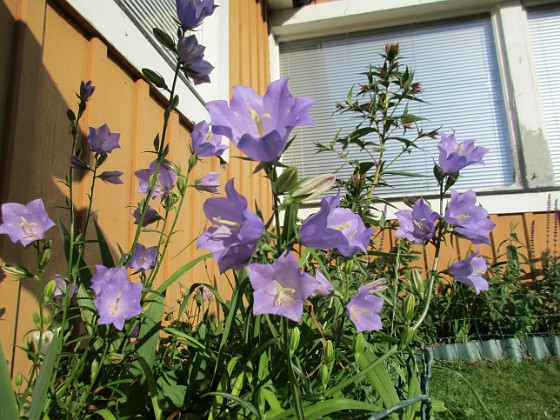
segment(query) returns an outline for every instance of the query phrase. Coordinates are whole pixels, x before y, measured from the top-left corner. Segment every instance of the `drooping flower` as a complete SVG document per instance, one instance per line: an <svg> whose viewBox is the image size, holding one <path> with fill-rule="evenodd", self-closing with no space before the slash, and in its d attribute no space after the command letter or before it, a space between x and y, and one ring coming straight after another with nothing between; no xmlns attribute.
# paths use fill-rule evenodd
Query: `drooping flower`
<svg viewBox="0 0 560 420"><path fill-rule="evenodd" d="M347 315L354 325L357 333L382 329L381 319L379 315L384 302L382 298L372 294L383 290L378 279L376 281L360 287L357 294L351 300L347 306Z"/></svg>
<svg viewBox="0 0 560 420"><path fill-rule="evenodd" d="M80 85L80 92L79 96L81 101L86 102L90 99L93 94L95 90L95 86L92 85L92 81L84 82L83 80Z"/></svg>
<svg viewBox="0 0 560 420"><path fill-rule="evenodd" d="M49 217L42 200L36 199L25 205L17 203L6 203L2 205L2 218L3 222L0 226L0 234L7 234L13 243L20 242L24 247L37 240L44 239L44 233L55 224Z"/></svg>
<svg viewBox="0 0 560 420"><path fill-rule="evenodd" d="M440 131L441 140L437 147L439 150L439 157L438 164L445 173L450 174L459 172L462 169L472 164L480 163L484 165L483 158L488 151L488 149L478 146L474 146L475 140L469 140L459 143L456 141L455 134L447 135Z"/></svg>
<svg viewBox="0 0 560 420"><path fill-rule="evenodd" d="M157 259L158 247L156 246L146 248L143 244L137 243L133 254L131 258L128 266L140 272L144 272L151 269L155 264Z"/></svg>
<svg viewBox="0 0 560 420"><path fill-rule="evenodd" d="M112 133L106 123L98 128L89 127L89 135L87 139L90 144L92 151L98 154L103 155L110 153L113 149L120 148L119 142L120 138L120 133Z"/></svg>
<svg viewBox="0 0 560 420"><path fill-rule="evenodd" d="M481 244L483 243L490 244L490 240L487 236L496 225L489 218L489 213L481 206L476 204L476 195L474 191L469 190L462 194L455 191L451 191L451 198L449 202L443 219L450 225L453 226L456 232L468 239L474 244Z"/></svg>
<svg viewBox="0 0 560 420"><path fill-rule="evenodd" d="M422 198L419 198L415 203L412 210L401 210L395 213L395 215L399 222L399 227L395 234L395 238L405 238L413 242L422 242L431 239L435 233L435 221L439 218L439 214L435 212L426 204Z"/></svg>
<svg viewBox="0 0 560 420"><path fill-rule="evenodd" d="M177 15L180 23L184 30L192 30L199 26L205 18L213 14L214 10L219 6L214 5L214 0L176 0Z"/></svg>
<svg viewBox="0 0 560 420"><path fill-rule="evenodd" d="M482 277L487 269L485 258L479 257L480 251L478 248L477 251L466 258L453 264L448 268L448 272L458 281L475 288L477 294L479 294L481 290L488 291L489 287L487 280Z"/></svg>
<svg viewBox="0 0 560 420"><path fill-rule="evenodd" d="M140 301L143 286L139 283L133 283L129 281L124 267L109 269L104 276L105 277L99 290L96 294L96 298L93 302L98 312L99 318L98 325L109 324L113 324L118 330L122 330L125 321L141 313L142 309ZM100 280L96 283L100 285ZM92 279L92 288L93 286L93 277Z"/></svg>
<svg viewBox="0 0 560 420"><path fill-rule="evenodd" d="M302 271L294 255L286 250L278 259L271 264L248 264L247 270L251 284L254 290L253 296L254 300L253 315L271 314L284 316L296 322L301 320L303 312L303 305L305 301L319 286L319 282L312 276Z"/></svg>
<svg viewBox="0 0 560 420"><path fill-rule="evenodd" d="M191 35L180 39L178 46L178 54L180 62L183 64L183 69L186 77L191 79L195 85L203 83L209 83L210 79L209 75L214 68L210 63L204 60L205 46L199 44L195 35Z"/></svg>
<svg viewBox="0 0 560 420"><path fill-rule="evenodd" d="M360 216L345 208L338 208L340 201L340 190L336 196L331 196L325 197L321 200L319 212L309 217L302 225L299 232L301 243L308 247L316 249L336 249L343 255L349 257L356 255L359 251L365 252L374 228L365 228L364 224Z"/></svg>
<svg viewBox="0 0 560 420"><path fill-rule="evenodd" d="M63 300L64 295L68 294L69 296L73 296L77 291L75 283L69 284L67 279L57 273L54 280L56 285L53 293L53 297L58 300Z"/></svg>
<svg viewBox="0 0 560 420"><path fill-rule="evenodd" d="M211 252L219 267L221 274L229 269L240 269L247 263L264 231L264 224L258 216L248 209L247 200L235 191L233 179L227 182L225 189L228 198L221 197L207 199L203 207L207 219L214 224L197 239L197 247L206 249Z"/></svg>
<svg viewBox="0 0 560 420"><path fill-rule="evenodd" d="M288 90L288 79L284 78L273 82L269 85L264 97L259 96L252 88L244 86L233 86L233 93L229 106L226 101L220 100L208 102L206 106L211 116L212 132L230 138L234 144L250 158L255 161L266 162L278 159L286 147L290 133L294 127L314 124L313 119L307 112L316 101L306 97L294 98Z"/></svg>
<svg viewBox="0 0 560 420"><path fill-rule="evenodd" d="M162 161L159 167L157 179L155 183L151 197L152 199L165 196L173 187L177 177L177 173L171 169L170 165L166 161ZM157 161L155 160L150 164L149 169L143 169L135 171L135 174L139 182L139 187L137 192L143 194L147 193L149 186L149 181L151 177L155 172Z"/></svg>
<svg viewBox="0 0 560 420"><path fill-rule="evenodd" d="M148 205L145 214L144 219L142 225L144 227L157 221L161 219L161 217L152 207ZM138 224L140 221L141 212L140 209L140 203L132 214L134 218L134 224Z"/></svg>
<svg viewBox="0 0 560 420"><path fill-rule="evenodd" d="M313 296L317 296L326 297L334 295L334 287L332 284L323 273L323 272L318 269L314 278L318 281L318 285L312 293Z"/></svg>
<svg viewBox="0 0 560 420"><path fill-rule="evenodd" d="M76 169L86 170L90 170L90 167L88 163L76 156L72 155L69 160L67 164L70 167Z"/></svg>
<svg viewBox="0 0 560 420"><path fill-rule="evenodd" d="M105 171L99 175L98 176L100 179L107 183L114 184L123 184L122 180L120 178L123 174L123 172L119 171Z"/></svg>
<svg viewBox="0 0 560 420"><path fill-rule="evenodd" d="M222 136L213 134L210 130L209 124L205 121L201 121L195 125L191 133L192 145L193 152L199 157L220 156L228 149L228 145L222 144Z"/></svg>
<svg viewBox="0 0 560 420"><path fill-rule="evenodd" d="M219 174L214 172L210 172L209 174L200 178L195 181L195 187L200 191L204 191L216 194L218 193L218 189L220 185L217 179L219 178Z"/></svg>

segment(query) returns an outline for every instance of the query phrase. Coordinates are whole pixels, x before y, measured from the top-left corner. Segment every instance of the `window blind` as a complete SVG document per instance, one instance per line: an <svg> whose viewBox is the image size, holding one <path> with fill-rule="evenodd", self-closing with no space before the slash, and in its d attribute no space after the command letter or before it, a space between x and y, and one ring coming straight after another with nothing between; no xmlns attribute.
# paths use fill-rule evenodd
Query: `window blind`
<svg viewBox="0 0 560 420"><path fill-rule="evenodd" d="M424 104L411 104L409 112L430 119L421 124L425 130L439 129L447 133L455 132L458 140L477 139L477 144L491 149L485 160L486 166L477 165L466 168L456 186L459 189L475 188L480 189L507 186L514 182L514 165L502 92L502 85L494 45L490 18L478 18L465 21L455 21L391 30L355 33L321 38L280 43L280 75L290 77L290 90L294 95L312 97L319 102L310 110L316 124L312 127L303 127L296 130L297 137L292 146L283 156L285 162L298 166L302 176L309 177L336 170L342 162L330 153L316 154L315 142L330 143L340 129L341 135L348 134L359 122L349 114L333 114L337 102L345 99L350 88L365 81L361 73L371 65L381 65L382 59L379 55L386 43L400 43L403 58L400 62L416 71L415 80L422 82ZM420 148L402 156L392 170L424 174L424 178L390 177L385 178L394 188L377 190L384 195L423 194L438 191L432 173L434 162L437 158L437 139L419 142ZM403 149L399 144L387 144L387 161L392 161ZM366 160L367 154L353 149L350 158ZM338 173L338 177L348 177L353 169L345 166Z"/></svg>

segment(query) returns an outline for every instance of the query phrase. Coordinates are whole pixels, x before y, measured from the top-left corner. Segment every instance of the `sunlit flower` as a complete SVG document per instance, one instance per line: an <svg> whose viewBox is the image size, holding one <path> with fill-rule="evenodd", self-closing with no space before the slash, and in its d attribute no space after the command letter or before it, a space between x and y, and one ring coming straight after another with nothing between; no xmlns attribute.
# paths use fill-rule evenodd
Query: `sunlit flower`
<svg viewBox="0 0 560 420"><path fill-rule="evenodd" d="M214 0L176 0L177 15L180 23L184 30L192 30L199 26L205 18L213 14L214 11L218 6L214 4Z"/></svg>
<svg viewBox="0 0 560 420"><path fill-rule="evenodd" d="M155 264L157 259L158 247L156 246L151 247L147 248L143 245L137 242L134 252L131 258L128 266L140 272L144 272L151 269Z"/></svg>
<svg viewBox="0 0 560 420"><path fill-rule="evenodd" d="M80 85L80 92L79 96L81 100L81 101L86 102L90 99L93 94L95 90L95 86L92 85L92 81L84 82L83 80Z"/></svg>
<svg viewBox="0 0 560 420"><path fill-rule="evenodd" d="M374 282L360 287L358 292L347 305L347 315L354 325L357 333L382 329L381 319L379 313L381 310L384 302L382 298L372 294L382 290L378 279Z"/></svg>
<svg viewBox="0 0 560 420"><path fill-rule="evenodd" d="M395 234L395 238L405 238L414 242L422 242L431 239L435 233L435 221L439 219L439 214L435 212L426 204L422 198L419 198L415 203L412 210L401 210L395 213L395 215L399 222L399 227Z"/></svg>
<svg viewBox="0 0 560 420"><path fill-rule="evenodd" d="M120 133L112 133L106 123L98 128L89 127L89 135L87 139L90 144L92 151L98 154L103 155L110 153L115 149L120 147L119 143L120 137Z"/></svg>
<svg viewBox="0 0 560 420"><path fill-rule="evenodd" d="M214 68L210 63L204 60L204 55L205 47L199 43L195 35L191 35L180 39L178 46L178 54L180 62L182 63L185 76L191 79L195 85L203 83L209 83L210 79L209 75Z"/></svg>
<svg viewBox="0 0 560 420"><path fill-rule="evenodd" d="M219 178L219 174L214 172L210 172L209 174L200 178L195 181L195 187L200 191L204 191L216 194L218 193L218 188L220 187L220 183L216 180Z"/></svg>
<svg viewBox="0 0 560 420"><path fill-rule="evenodd" d="M220 156L228 149L228 145L222 144L222 136L214 134L210 131L210 127L206 121L201 121L195 125L191 133L192 145L193 152L199 157Z"/></svg>
<svg viewBox="0 0 560 420"><path fill-rule="evenodd" d="M162 161L159 167L157 179L154 185L151 197L152 199L165 196L173 187L177 177L177 173L171 169L170 165L166 161ZM155 172L157 161L155 160L150 164L149 169L136 170L135 174L139 182L139 187L137 191L138 193L143 194L147 193L149 186L149 182L151 177Z"/></svg>
<svg viewBox="0 0 560 420"><path fill-rule="evenodd" d="M475 288L477 294L479 294L481 290L485 291L489 291L489 285L486 279L483 278L483 274L487 271L487 267L485 259L479 256L481 250L477 249L477 251L466 258L453 264L448 268L448 272L458 281Z"/></svg>
<svg viewBox="0 0 560 420"><path fill-rule="evenodd" d="M496 225L489 218L489 213L481 206L476 204L476 195L474 191L469 190L462 194L455 191L451 191L451 198L448 204L444 217L445 221L454 228L456 232L468 239L475 244L479 244L483 243L490 244L490 240L487 236Z"/></svg>
<svg viewBox="0 0 560 420"><path fill-rule="evenodd" d="M484 165L483 158L488 151L488 149L478 146L474 146L475 140L469 140L459 143L456 141L455 134L447 135L440 131L441 140L437 147L439 150L439 157L438 164L445 173L450 174L459 172L462 169L472 164L480 163Z"/></svg>
<svg viewBox="0 0 560 420"><path fill-rule="evenodd" d="M318 285L311 295L325 297L332 296L334 293L334 287L324 274L319 269L316 272L315 278L318 282Z"/></svg>
<svg viewBox="0 0 560 420"><path fill-rule="evenodd" d="M78 291L76 287L75 282L73 284L69 284L67 279L57 273L54 280L56 285L53 293L53 297L58 300L62 300L64 296L68 293L69 297L73 295Z"/></svg>
<svg viewBox="0 0 560 420"><path fill-rule="evenodd" d="M17 203L6 203L2 205L2 218L3 222L0 226L0 234L7 234L13 243L20 242L24 247L37 240L44 239L44 233L55 224L49 217L42 200L36 199L25 205Z"/></svg>

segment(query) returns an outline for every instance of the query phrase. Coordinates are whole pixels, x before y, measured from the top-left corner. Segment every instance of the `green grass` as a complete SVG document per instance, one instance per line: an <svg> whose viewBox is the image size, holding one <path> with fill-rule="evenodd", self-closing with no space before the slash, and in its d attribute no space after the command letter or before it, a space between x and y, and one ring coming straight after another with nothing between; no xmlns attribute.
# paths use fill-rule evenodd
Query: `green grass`
<svg viewBox="0 0 560 420"><path fill-rule="evenodd" d="M481 362L474 364L440 362L434 365L434 372L430 387L432 398L444 402L449 411L435 414L437 419L527 419L531 420L546 419L560 419L560 360L555 359L547 361L539 361L529 360L519 363L508 360L496 362ZM464 379L470 384L485 406L486 411L478 401L477 397L466 383Z"/></svg>

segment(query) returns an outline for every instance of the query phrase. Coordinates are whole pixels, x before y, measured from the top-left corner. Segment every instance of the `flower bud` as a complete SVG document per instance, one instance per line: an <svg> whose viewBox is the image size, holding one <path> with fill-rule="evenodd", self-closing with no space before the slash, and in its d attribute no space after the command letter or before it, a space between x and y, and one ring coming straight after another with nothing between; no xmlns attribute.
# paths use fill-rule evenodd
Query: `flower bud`
<svg viewBox="0 0 560 420"><path fill-rule="evenodd" d="M301 333L298 327L296 327L291 331L290 338L289 347L290 355L294 354L298 347L300 339L300 335Z"/></svg>
<svg viewBox="0 0 560 420"><path fill-rule="evenodd" d="M403 331L401 336L400 339L399 344L401 348L408 346L414 337L415 332L413 328L411 327L406 327Z"/></svg>
<svg viewBox="0 0 560 420"><path fill-rule="evenodd" d="M45 302L49 300L50 300L53 295L54 291L56 288L56 283L53 279L46 284L46 285L44 289L44 300Z"/></svg>
<svg viewBox="0 0 560 420"><path fill-rule="evenodd" d="M424 297L425 289L423 280L420 273L417 269L412 269L412 279L414 287L418 295L422 298Z"/></svg>
<svg viewBox="0 0 560 420"><path fill-rule="evenodd" d="M329 367L323 364L320 369L320 377L322 386L324 391L326 391L329 379L330 379L330 371Z"/></svg>
<svg viewBox="0 0 560 420"><path fill-rule="evenodd" d="M354 336L353 345L353 350L354 354L358 354L362 352L364 347L364 340L363 335L364 334L360 333Z"/></svg>
<svg viewBox="0 0 560 420"><path fill-rule="evenodd" d="M415 315L415 309L416 303L414 295L412 293L408 293L404 301L403 310L403 314L405 321L412 321Z"/></svg>
<svg viewBox="0 0 560 420"><path fill-rule="evenodd" d="M39 259L39 266L41 269L45 267L50 261L52 256L52 253L50 247L50 243L44 247L44 248L40 254Z"/></svg>
<svg viewBox="0 0 560 420"><path fill-rule="evenodd" d="M99 363L97 359L94 359L91 364L91 376L95 378L99 371Z"/></svg>
<svg viewBox="0 0 560 420"><path fill-rule="evenodd" d="M164 198L162 203L164 208L168 211L173 209L173 208L178 201L179 200L179 196L177 192L171 191L164 197Z"/></svg>
<svg viewBox="0 0 560 420"><path fill-rule="evenodd" d="M311 200L317 197L331 189L336 183L336 176L333 174L323 174L311 179L305 181L292 193L292 197L296 198L298 197L304 199L301 201L306 201Z"/></svg>
<svg viewBox="0 0 560 420"><path fill-rule="evenodd" d="M327 340L326 344L325 355L325 362L329 364L330 366L334 362L335 358L334 346L331 340Z"/></svg>
<svg viewBox="0 0 560 420"><path fill-rule="evenodd" d="M112 364L117 364L121 363L124 359L124 355L119 353L112 352L107 355L107 361Z"/></svg>
<svg viewBox="0 0 560 420"><path fill-rule="evenodd" d="M178 178L177 183L177 188L180 194L183 196L187 188L187 183L185 178L181 176L181 177Z"/></svg>
<svg viewBox="0 0 560 420"><path fill-rule="evenodd" d="M16 385L19 389L22 385L23 381L23 377L22 375L18 373L15 380Z"/></svg>
<svg viewBox="0 0 560 420"><path fill-rule="evenodd" d="M21 279L33 277L33 274L28 270L24 267L20 265L13 264L7 263L2 264L2 268L4 272L14 276Z"/></svg>
<svg viewBox="0 0 560 420"><path fill-rule="evenodd" d="M278 194L282 194L291 190L296 184L298 180L298 172L296 166L290 166L285 170L284 170L277 180L275 184L276 192Z"/></svg>

